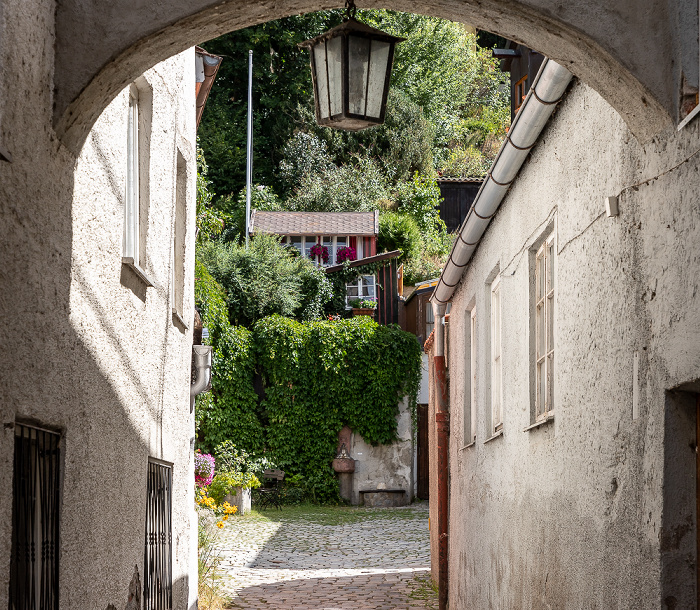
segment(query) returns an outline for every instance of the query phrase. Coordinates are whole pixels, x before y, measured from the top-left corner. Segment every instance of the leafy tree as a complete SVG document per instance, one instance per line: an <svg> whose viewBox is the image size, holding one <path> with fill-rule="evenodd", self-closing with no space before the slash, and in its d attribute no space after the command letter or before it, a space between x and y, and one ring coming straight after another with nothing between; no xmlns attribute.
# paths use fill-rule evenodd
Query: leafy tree
<svg viewBox="0 0 700 610"><path fill-rule="evenodd" d="M379 251L388 251L401 250L402 254L399 260L403 262L409 259L420 258L423 245L423 240L415 219L409 215L392 212L388 212L381 215L379 219L379 231L377 239L377 247Z"/></svg>
<svg viewBox="0 0 700 610"><path fill-rule="evenodd" d="M296 252L281 245L275 236L260 235L252 238L248 251L242 244L211 242L202 246L198 253L200 259L227 292L226 302L231 323L248 327L262 317L275 314L307 320L320 318L325 304L331 297L331 288L323 270L315 266L310 260L297 256Z"/></svg>
<svg viewBox="0 0 700 610"><path fill-rule="evenodd" d="M221 233L223 224L223 219L219 213L212 207L212 200L215 194L211 189L211 182L208 178L208 167L202 149L197 146L197 177L196 186L197 190L196 209L196 237L197 241L202 241L215 236Z"/></svg>
<svg viewBox="0 0 700 610"><path fill-rule="evenodd" d="M285 204L288 209L299 211L333 212L344 211L368 211L376 209L379 201L388 198L390 192L385 174L374 160L368 157L356 157L353 163L340 166L331 165L331 169L323 172L305 174L300 186L291 198Z"/></svg>
<svg viewBox="0 0 700 610"><path fill-rule="evenodd" d="M342 21L342 12L336 10L318 12L285 18L229 33L206 43L207 50L224 57L199 128L199 138L210 165L209 175L217 194L226 195L237 192L245 185L248 66L248 49L253 50L254 160L253 164L255 181L279 189L276 174L282 155L282 149L294 132L297 104L311 107L313 96L308 51L298 48L298 43L317 35Z"/></svg>
<svg viewBox="0 0 700 610"><path fill-rule="evenodd" d="M315 116L312 109L300 106L297 110L299 128L302 133L313 134L317 140L323 143L333 163L340 165L352 163L358 157L369 157L382 169L391 185L410 178L415 171L428 174L433 174L433 155L434 127L425 117L422 109L406 94L398 88L390 88L384 124L368 128L358 132L343 131L320 126L316 123ZM308 171L314 171L315 167L312 163Z"/></svg>
<svg viewBox="0 0 700 610"><path fill-rule="evenodd" d="M225 226L222 233L222 238L224 242L238 241L242 243L245 239L246 191L244 187L235 199L233 195L226 196L217 203L225 222ZM263 185L252 185L250 210L277 211L283 209L283 204L271 188Z"/></svg>

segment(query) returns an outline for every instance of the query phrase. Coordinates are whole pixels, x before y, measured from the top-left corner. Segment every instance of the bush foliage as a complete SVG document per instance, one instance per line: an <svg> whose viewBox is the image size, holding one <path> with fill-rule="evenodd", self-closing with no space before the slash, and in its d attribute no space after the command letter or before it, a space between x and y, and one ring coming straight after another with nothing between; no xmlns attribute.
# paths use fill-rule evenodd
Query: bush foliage
<svg viewBox="0 0 700 610"><path fill-rule="evenodd" d="M301 322L275 315L258 320L252 331L237 326L222 326L212 335L214 350L212 392L198 397L196 413L198 444L203 450L210 450L230 438L239 449L259 457L264 456L291 475L302 475L305 490L318 502L338 502L337 482L330 464L335 455L338 431L347 424L371 444L386 444L396 439L398 403L406 395L411 408L415 408L421 368L420 346L413 335L393 326L380 326L367 317L336 321ZM197 289L197 305L202 309L204 320L217 320L221 310L220 296L215 287ZM259 397L255 390L255 371L260 375L263 387Z"/></svg>

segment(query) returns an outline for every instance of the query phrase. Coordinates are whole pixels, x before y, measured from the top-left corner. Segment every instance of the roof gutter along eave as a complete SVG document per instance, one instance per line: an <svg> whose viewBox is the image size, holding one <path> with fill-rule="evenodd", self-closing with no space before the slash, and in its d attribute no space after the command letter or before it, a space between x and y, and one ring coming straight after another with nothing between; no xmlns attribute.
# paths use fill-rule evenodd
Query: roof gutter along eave
<svg viewBox="0 0 700 610"><path fill-rule="evenodd" d="M518 174L523 164L568 86L573 76L566 68L549 59L545 59L511 127L507 136L460 229L449 258L430 300L436 304L449 302L473 253L476 249L491 220Z"/></svg>

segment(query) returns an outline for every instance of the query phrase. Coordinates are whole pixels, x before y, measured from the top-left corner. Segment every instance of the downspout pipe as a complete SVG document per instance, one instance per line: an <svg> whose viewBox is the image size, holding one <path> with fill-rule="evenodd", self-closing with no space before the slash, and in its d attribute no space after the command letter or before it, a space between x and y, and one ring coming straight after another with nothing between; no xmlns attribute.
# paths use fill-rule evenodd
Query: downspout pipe
<svg viewBox="0 0 700 610"><path fill-rule="evenodd" d="M573 76L566 68L549 59L545 59L523 103L510 128L507 136L460 229L449 258L431 298L431 302L445 304L450 300L474 251L523 164L530 151L535 145L539 136L565 92Z"/></svg>
<svg viewBox="0 0 700 610"><path fill-rule="evenodd" d="M193 345L192 364L194 379L190 387L190 412L194 407L195 397L211 388L212 346L200 345Z"/></svg>
<svg viewBox="0 0 700 610"><path fill-rule="evenodd" d="M446 610L448 599L448 559L449 555L448 530L449 500L448 496L449 456L449 425L447 373L445 364L444 345L445 347L444 325L446 304L433 302L434 330L433 357L437 444L437 486L438 504L437 508L438 518L438 582L439 610Z"/></svg>

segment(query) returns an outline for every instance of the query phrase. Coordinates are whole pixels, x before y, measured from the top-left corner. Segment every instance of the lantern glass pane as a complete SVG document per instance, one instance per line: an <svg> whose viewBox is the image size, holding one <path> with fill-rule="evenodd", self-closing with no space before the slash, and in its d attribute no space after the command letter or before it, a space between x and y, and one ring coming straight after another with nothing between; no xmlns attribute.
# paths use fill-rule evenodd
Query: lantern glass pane
<svg viewBox="0 0 700 610"><path fill-rule="evenodd" d="M319 112L321 118L329 118L330 114L329 107L328 84L328 77L326 59L326 46L324 41L313 47L315 75L315 80L317 91L317 99Z"/></svg>
<svg viewBox="0 0 700 610"><path fill-rule="evenodd" d="M377 40L372 40L369 73L369 82L367 90L367 101L366 116L374 118L380 118L386 80L391 43Z"/></svg>
<svg viewBox="0 0 700 610"><path fill-rule="evenodd" d="M369 71L370 45L370 39L362 38L355 36L348 36L348 92L349 112L353 114L364 115L366 108L367 79Z"/></svg>
<svg viewBox="0 0 700 610"><path fill-rule="evenodd" d="M328 82L330 102L330 109L331 117L343 113L342 52L342 37L336 37L326 41L326 53L328 69Z"/></svg>

